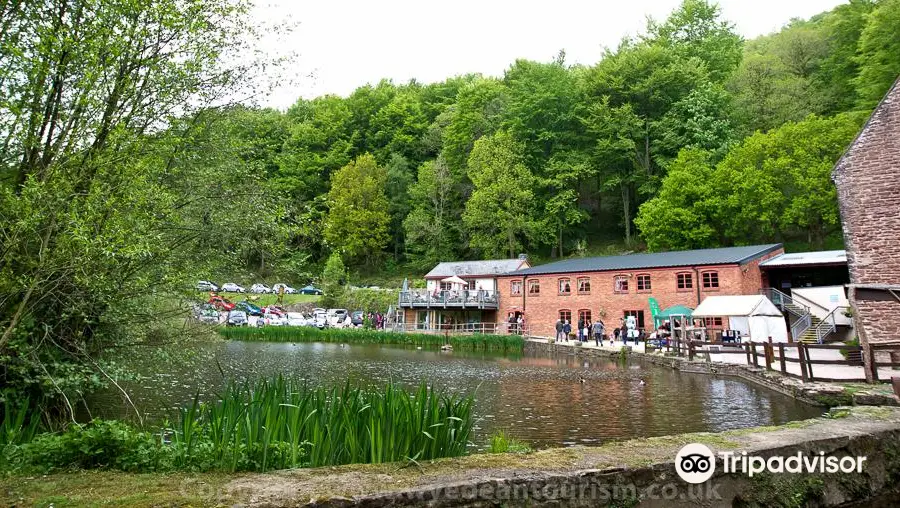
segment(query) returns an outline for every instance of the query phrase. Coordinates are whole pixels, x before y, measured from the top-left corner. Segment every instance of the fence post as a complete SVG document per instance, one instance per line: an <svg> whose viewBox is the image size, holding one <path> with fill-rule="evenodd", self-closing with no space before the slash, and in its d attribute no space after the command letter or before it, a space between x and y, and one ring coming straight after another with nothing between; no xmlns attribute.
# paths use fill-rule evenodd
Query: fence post
<svg viewBox="0 0 900 508"><path fill-rule="evenodd" d="M768 370L772 370L772 365L774 353L773 352L773 347L771 343L763 343L764 349L766 368Z"/></svg>
<svg viewBox="0 0 900 508"><path fill-rule="evenodd" d="M877 383L879 381L877 367L878 367L876 359L876 351L873 344L869 344L868 347L869 357L869 361L864 363L865 367L866 368L870 369L872 381Z"/></svg>
<svg viewBox="0 0 900 508"><path fill-rule="evenodd" d="M785 350L784 343L779 343L779 349L780 369L783 375L787 375L786 368Z"/></svg>
<svg viewBox="0 0 900 508"><path fill-rule="evenodd" d="M695 352L694 347L694 343L695 342L691 341L688 344L688 355L689 361L693 361Z"/></svg>
<svg viewBox="0 0 900 508"><path fill-rule="evenodd" d="M803 381L806 382L809 380L809 374L807 368L806 357L805 344L802 342L798 342L797 344L798 353L798 357L801 369L801 376Z"/></svg>
<svg viewBox="0 0 900 508"><path fill-rule="evenodd" d="M746 353L747 364L748 366L752 364L751 355L751 342L747 341L749 342L744 343L744 346Z"/></svg>
<svg viewBox="0 0 900 508"><path fill-rule="evenodd" d="M752 358L753 364L756 368L757 367L759 366L757 353L756 350L756 345L755 343L751 341L750 343L752 351Z"/></svg>

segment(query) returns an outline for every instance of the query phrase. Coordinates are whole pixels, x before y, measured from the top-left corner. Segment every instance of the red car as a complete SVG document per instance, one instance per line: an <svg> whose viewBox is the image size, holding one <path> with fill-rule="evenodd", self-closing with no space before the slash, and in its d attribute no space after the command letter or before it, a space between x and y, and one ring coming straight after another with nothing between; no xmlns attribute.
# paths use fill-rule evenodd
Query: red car
<svg viewBox="0 0 900 508"><path fill-rule="evenodd" d="M211 304L218 309L229 311L233 310L235 308L235 304L228 300L220 296L212 296L207 303Z"/></svg>
<svg viewBox="0 0 900 508"><path fill-rule="evenodd" d="M262 309L263 314L268 313L274 314L280 317L285 317L285 313L284 309L278 307L273 305L266 307Z"/></svg>

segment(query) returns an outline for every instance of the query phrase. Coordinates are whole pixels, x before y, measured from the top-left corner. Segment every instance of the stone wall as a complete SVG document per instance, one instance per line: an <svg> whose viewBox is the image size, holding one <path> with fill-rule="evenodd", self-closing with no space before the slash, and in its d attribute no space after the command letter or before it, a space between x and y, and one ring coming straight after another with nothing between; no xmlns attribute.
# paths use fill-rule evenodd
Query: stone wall
<svg viewBox="0 0 900 508"><path fill-rule="evenodd" d="M874 285L900 286L900 80L897 81L876 109L859 135L835 167L833 177L838 193L842 224L847 251L851 285L856 288ZM900 341L900 301L886 292L886 297L879 297L871 292L852 288L850 296L861 345Z"/></svg>
<svg viewBox="0 0 900 508"><path fill-rule="evenodd" d="M716 434L697 434L633 440L596 447L576 447L563 451L547 450L518 456L511 454L497 466L484 467L484 463L492 461L475 457L457 459L452 474L445 476L432 472L429 465L423 465L415 486L389 488L382 492L333 497L326 494L313 499L305 506L330 507L377 507L418 506L444 507L531 506L589 507L604 506L654 507L735 506L843 506L853 503L863 506L893 506L898 497L897 482L900 478L900 411L887 408L865 408L837 410L831 418L798 422L775 428L745 429ZM745 473L724 473L722 458L717 458L713 476L703 484L691 485L681 480L675 472L674 455L683 445L692 442L704 443L714 452L731 451L737 455L743 453L764 458L816 455L820 452L833 457L866 457L862 471L851 473L764 473L751 477ZM545 465L542 456L558 456L563 453L570 461ZM259 506L282 506L264 501Z"/></svg>

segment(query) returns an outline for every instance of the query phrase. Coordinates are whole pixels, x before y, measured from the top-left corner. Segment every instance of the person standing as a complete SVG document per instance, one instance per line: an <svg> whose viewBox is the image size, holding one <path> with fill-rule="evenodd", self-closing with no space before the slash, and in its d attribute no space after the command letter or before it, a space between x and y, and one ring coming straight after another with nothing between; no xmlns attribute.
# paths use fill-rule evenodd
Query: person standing
<svg viewBox="0 0 900 508"><path fill-rule="evenodd" d="M582 342L587 342L590 338L590 336L591 324L589 320L585 320L583 328L582 337Z"/></svg>
<svg viewBox="0 0 900 508"><path fill-rule="evenodd" d="M572 327L568 320L566 320L563 325L563 332L565 340L567 343L569 340L569 335L571 334L572 328Z"/></svg>
<svg viewBox="0 0 900 508"><path fill-rule="evenodd" d="M556 340L559 341L560 339L561 333L562 335L564 325L561 319L558 319L555 326L556 332Z"/></svg>
<svg viewBox="0 0 900 508"><path fill-rule="evenodd" d="M603 345L602 343L603 341L604 325L601 319L598 319L598 321L594 322L592 326L595 343L598 347Z"/></svg>
<svg viewBox="0 0 900 508"><path fill-rule="evenodd" d="M585 325L585 321L583 317L580 317L578 321L578 326L577 330L578 340L580 343L583 339L583 330Z"/></svg>

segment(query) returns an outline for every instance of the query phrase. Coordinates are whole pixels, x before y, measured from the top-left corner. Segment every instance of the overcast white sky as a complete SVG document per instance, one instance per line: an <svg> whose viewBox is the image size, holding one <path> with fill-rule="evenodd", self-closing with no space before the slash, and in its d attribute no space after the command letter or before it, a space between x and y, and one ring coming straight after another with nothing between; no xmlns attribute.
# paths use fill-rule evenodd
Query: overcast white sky
<svg viewBox="0 0 900 508"><path fill-rule="evenodd" d="M427 0L257 0L255 15L263 23L285 21L296 24L295 31L285 36L268 35L260 44L269 53L293 55L282 70L292 81L277 87L263 104L284 109L301 97L309 98L330 93L346 96L357 87L388 78L400 84L414 78L425 83L440 81L451 76L472 72L498 76L517 58L548 61L564 48L568 63L593 64L599 60L604 47L615 47L623 36L636 34L644 27L647 15L662 20L679 5L680 0L558 0L538 2L527 0L454 0L439 2ZM845 2L841 0L720 0L724 17L734 23L738 32L748 38L777 30L792 18L806 18Z"/></svg>

